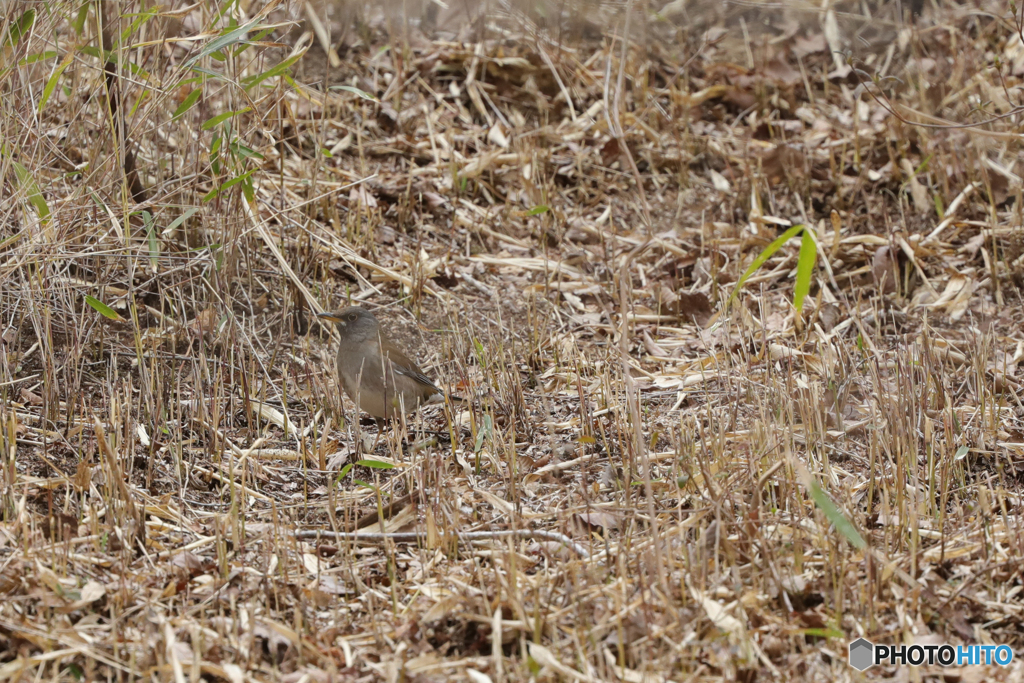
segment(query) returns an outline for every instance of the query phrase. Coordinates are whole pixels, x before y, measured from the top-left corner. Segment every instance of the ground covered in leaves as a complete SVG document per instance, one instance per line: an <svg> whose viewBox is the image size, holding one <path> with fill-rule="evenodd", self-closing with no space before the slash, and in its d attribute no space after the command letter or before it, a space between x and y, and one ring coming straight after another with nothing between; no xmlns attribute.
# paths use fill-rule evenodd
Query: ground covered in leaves
<svg viewBox="0 0 1024 683"><path fill-rule="evenodd" d="M851 669L845 655L849 641L1024 645L1021 513L1024 478L1021 177L1018 135L1024 55L1020 21L998 2L907 4L902 21L889 3L630 3L425 5L22 3L0 25L0 677L25 680L448 681L1021 680L1022 665ZM333 338L312 314L351 303L367 306L432 377L468 402L430 406L384 433L360 418L335 381Z"/></svg>

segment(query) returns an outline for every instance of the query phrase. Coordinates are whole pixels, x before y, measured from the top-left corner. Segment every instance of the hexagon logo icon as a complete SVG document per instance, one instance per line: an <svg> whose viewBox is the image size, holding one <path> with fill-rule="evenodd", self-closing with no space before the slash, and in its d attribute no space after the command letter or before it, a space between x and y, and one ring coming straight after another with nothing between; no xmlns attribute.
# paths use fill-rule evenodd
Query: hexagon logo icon
<svg viewBox="0 0 1024 683"><path fill-rule="evenodd" d="M849 644L849 665L859 671L863 671L872 666L873 662L874 647L871 642L863 638L859 638Z"/></svg>

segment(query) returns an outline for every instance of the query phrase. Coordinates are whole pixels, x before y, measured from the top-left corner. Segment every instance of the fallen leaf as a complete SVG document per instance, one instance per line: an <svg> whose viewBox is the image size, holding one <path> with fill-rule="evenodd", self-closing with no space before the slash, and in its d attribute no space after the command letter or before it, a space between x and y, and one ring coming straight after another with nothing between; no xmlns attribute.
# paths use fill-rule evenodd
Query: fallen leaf
<svg viewBox="0 0 1024 683"><path fill-rule="evenodd" d="M804 174L805 158L801 151L787 144L780 144L762 156L762 170L770 184L775 185L789 178L802 178Z"/></svg>
<svg viewBox="0 0 1024 683"><path fill-rule="evenodd" d="M82 603L91 603L103 597L106 593L106 589L102 584L90 579L83 587L80 593Z"/></svg>
<svg viewBox="0 0 1024 683"><path fill-rule="evenodd" d="M682 319L688 322L692 322L699 326L703 326L711 316L712 310L711 303L707 295L701 292L678 292L676 301L674 305L675 313Z"/></svg>
<svg viewBox="0 0 1024 683"><path fill-rule="evenodd" d="M603 145L600 151L601 158L603 166L609 166L620 158L621 150L620 145L617 138L611 138Z"/></svg>
<svg viewBox="0 0 1024 683"><path fill-rule="evenodd" d="M466 673L473 683L492 683L491 677L484 673L471 668L467 668Z"/></svg>
<svg viewBox="0 0 1024 683"><path fill-rule="evenodd" d="M576 519L583 523L589 530L594 531L604 532L608 530L614 530L619 528L619 521L617 517L610 513L599 511L590 511L592 512L578 513L575 515Z"/></svg>
<svg viewBox="0 0 1024 683"><path fill-rule="evenodd" d="M711 621L721 630L729 634L738 635L742 634L743 630L743 624L736 618L728 614L724 606L712 598L702 593L694 587L691 591L695 599L701 604Z"/></svg>
<svg viewBox="0 0 1024 683"><path fill-rule="evenodd" d="M900 165L907 178L915 208L920 214L928 213L934 210L934 206L931 201L928 191L918 180L914 168L909 159L903 158Z"/></svg>
<svg viewBox="0 0 1024 683"><path fill-rule="evenodd" d="M317 588L322 592L334 595L346 595L353 594L355 591L353 587L337 576L329 574L322 574L317 581Z"/></svg>
<svg viewBox="0 0 1024 683"><path fill-rule="evenodd" d="M877 248L872 261L872 274L881 294L895 292L897 286L898 278L898 259L894 260L891 256L891 248L886 245Z"/></svg>
<svg viewBox="0 0 1024 683"><path fill-rule="evenodd" d="M716 190L723 193L731 193L732 191L731 185L727 179L720 173L712 169L709 171L711 181Z"/></svg>
<svg viewBox="0 0 1024 683"><path fill-rule="evenodd" d="M170 565L184 570L190 575L194 577L202 573L211 563L210 561L200 557L187 550L182 550L175 554L171 559Z"/></svg>
<svg viewBox="0 0 1024 683"><path fill-rule="evenodd" d="M799 71L793 68L787 59L783 59L781 55L776 55L763 69L762 73L767 77L786 87L796 85L802 81L802 77Z"/></svg>
<svg viewBox="0 0 1024 683"><path fill-rule="evenodd" d="M43 404L43 400L42 397L26 388L21 388L20 392L20 396L23 402L29 404L38 406Z"/></svg>
<svg viewBox="0 0 1024 683"><path fill-rule="evenodd" d="M499 122L495 122L488 132L487 137L488 141L502 148L509 148L509 141L505 135Z"/></svg>
<svg viewBox="0 0 1024 683"><path fill-rule="evenodd" d="M794 56L801 58L813 53L822 52L828 48L824 35L819 32L809 36L799 36L793 39L791 45L791 50Z"/></svg>

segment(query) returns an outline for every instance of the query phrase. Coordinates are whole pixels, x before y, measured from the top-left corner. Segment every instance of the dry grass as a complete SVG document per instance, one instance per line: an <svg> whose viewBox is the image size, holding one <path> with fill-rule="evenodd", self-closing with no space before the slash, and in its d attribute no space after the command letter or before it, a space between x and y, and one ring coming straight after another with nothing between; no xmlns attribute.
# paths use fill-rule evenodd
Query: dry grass
<svg viewBox="0 0 1024 683"><path fill-rule="evenodd" d="M629 4L336 7L202 6L164 15L136 2L7 4L0 27L0 448L0 678L31 680L420 681L576 681L845 680L898 675L901 680L1020 680L1021 666L855 672L845 662L848 641L1002 643L1021 648L1022 386L1020 145L1015 131L1024 42L1005 7L926 5L913 25L892 21L892 6ZM310 314L348 301L369 305L436 378L471 403L427 408L378 439L336 387L330 335ZM798 240L776 252L729 302L741 274L793 222L815 230L819 259L803 310L793 308ZM220 39L228 20L277 27L252 45ZM109 110L99 35L108 23L118 111ZM286 73L254 78L307 49ZM123 166L132 151L144 195ZM23 36L15 26L30 8L36 17Z"/></svg>

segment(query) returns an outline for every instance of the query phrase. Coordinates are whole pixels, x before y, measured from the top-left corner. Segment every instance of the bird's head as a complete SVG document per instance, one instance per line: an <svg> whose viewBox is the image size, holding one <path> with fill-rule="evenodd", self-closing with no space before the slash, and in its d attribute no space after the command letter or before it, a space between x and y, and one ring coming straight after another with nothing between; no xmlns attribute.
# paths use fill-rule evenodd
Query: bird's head
<svg viewBox="0 0 1024 683"><path fill-rule="evenodd" d="M370 340L376 341L379 333L379 324L375 316L367 310L359 307L350 307L339 311L316 315L321 320L332 322L336 324L343 342L359 342Z"/></svg>

